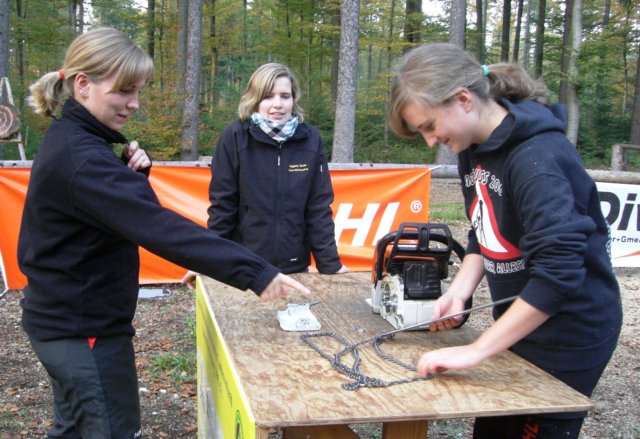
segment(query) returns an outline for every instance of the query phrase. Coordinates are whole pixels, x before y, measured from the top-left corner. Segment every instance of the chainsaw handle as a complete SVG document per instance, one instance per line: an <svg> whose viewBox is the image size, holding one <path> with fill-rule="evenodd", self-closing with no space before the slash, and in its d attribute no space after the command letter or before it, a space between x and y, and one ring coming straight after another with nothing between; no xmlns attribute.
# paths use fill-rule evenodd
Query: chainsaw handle
<svg viewBox="0 0 640 439"><path fill-rule="evenodd" d="M453 239L449 228L445 224L431 223L401 223L397 231L390 232L381 238L376 245L374 257L375 265L372 275L372 283L374 287L383 276L384 271L388 272L391 267L389 265L397 254L400 240L405 239L417 240L416 250L416 254L420 256L428 252L432 254L437 253L449 255L453 249L461 260L464 256L464 250L460 244ZM445 248L436 247L431 249L428 244L431 240L445 245ZM393 241L393 246L389 255L386 266L384 260L387 247ZM431 233L435 230L442 230L444 233Z"/></svg>
<svg viewBox="0 0 640 439"><path fill-rule="evenodd" d="M388 272L390 268L389 264L396 256L398 249L400 239L412 239L417 240L416 251L419 256L427 252L449 255L452 249L451 243L452 237L449 229L445 224L425 223L401 223L395 238L391 252L387 261L387 265L386 269ZM429 243L432 237L434 241L445 244L447 248L430 248ZM444 231L444 240L435 238L439 234L432 234L432 230L440 229Z"/></svg>

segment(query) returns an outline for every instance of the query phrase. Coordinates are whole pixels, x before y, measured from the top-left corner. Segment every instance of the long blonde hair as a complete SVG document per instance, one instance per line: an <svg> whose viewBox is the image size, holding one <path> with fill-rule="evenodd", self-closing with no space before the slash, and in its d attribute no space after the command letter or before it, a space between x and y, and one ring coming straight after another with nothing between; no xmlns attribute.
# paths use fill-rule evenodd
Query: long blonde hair
<svg viewBox="0 0 640 439"><path fill-rule="evenodd" d="M513 101L529 99L545 104L549 103L548 91L544 84L531 78L524 69L515 64L501 63L482 66L467 52L455 45L447 43L431 43L414 48L403 56L395 67L388 113L389 124L393 131L404 137L415 137L418 133L409 129L401 115L403 109L411 101L429 107L434 107L444 104L462 88L466 88L482 100L505 98Z"/></svg>
<svg viewBox="0 0 640 439"><path fill-rule="evenodd" d="M304 114L299 102L300 96L300 88L297 80L289 68L282 64L276 63L268 63L261 66L251 75L244 93L241 98L238 108L238 115L240 120L248 120L252 113L256 111L261 101L270 93L274 86L276 79L282 77L286 77L290 79L291 83L293 102L292 112L298 116L299 123L304 120Z"/></svg>
<svg viewBox="0 0 640 439"><path fill-rule="evenodd" d="M39 114L46 116L51 116L66 97L73 94L73 82L76 75L81 72L87 75L92 81L97 82L116 74L113 90L125 89L142 79L149 80L153 74L153 60L145 53L129 38L114 28L96 28L78 36L72 42L67 49L63 66L59 71L47 73L29 87L31 94L26 102Z"/></svg>

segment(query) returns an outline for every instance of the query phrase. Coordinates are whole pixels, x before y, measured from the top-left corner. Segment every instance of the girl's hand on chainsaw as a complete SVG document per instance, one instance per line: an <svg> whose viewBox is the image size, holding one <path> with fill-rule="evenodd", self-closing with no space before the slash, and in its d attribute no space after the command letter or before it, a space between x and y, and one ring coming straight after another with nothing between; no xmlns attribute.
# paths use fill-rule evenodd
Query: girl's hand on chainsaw
<svg viewBox="0 0 640 439"><path fill-rule="evenodd" d="M422 355L416 366L417 371L419 375L424 376L431 374L443 372L449 369L464 369L476 366L482 362L488 356L471 344L462 346L451 347L428 352Z"/></svg>
<svg viewBox="0 0 640 439"><path fill-rule="evenodd" d="M448 315L457 313L464 310L465 304L463 300L451 295L445 294L438 299L435 303L433 313L430 320L434 320ZM460 325L463 319L463 316L457 316L444 321L432 324L429 326L429 330L433 332L441 330L451 329Z"/></svg>

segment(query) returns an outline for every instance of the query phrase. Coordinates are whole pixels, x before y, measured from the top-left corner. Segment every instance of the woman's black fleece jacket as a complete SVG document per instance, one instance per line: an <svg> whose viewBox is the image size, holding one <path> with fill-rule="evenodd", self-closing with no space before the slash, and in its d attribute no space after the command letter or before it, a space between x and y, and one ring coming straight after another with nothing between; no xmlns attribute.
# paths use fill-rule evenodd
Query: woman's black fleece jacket
<svg viewBox="0 0 640 439"><path fill-rule="evenodd" d="M224 129L217 144L213 161L208 226L222 236L242 244L287 273L306 271L310 263L310 252L314 256L316 267L320 273L335 274L342 266L337 250L331 206L334 196L322 141L318 129L303 123L299 124L293 136L285 142L278 143L249 121L235 121Z"/></svg>
<svg viewBox="0 0 640 439"><path fill-rule="evenodd" d="M609 228L601 210L597 188L592 178L588 175L576 150L566 137L563 106L547 107L532 101L511 102L503 99L500 103L510 112L485 143L472 146L458 156L467 213L475 230L469 234L469 253L481 253L492 298L496 300L518 294L526 302L551 316L545 323L513 347L513 351L546 370L577 371L599 366L608 360L616 345L622 322L622 312L619 288L611 265ZM499 306L493 315L497 318L508 306Z"/></svg>
<svg viewBox="0 0 640 439"><path fill-rule="evenodd" d="M230 241L168 209L161 206L145 175L128 168L124 160L115 155L111 144L127 143L125 137L102 124L74 99L70 97L65 104L60 118L53 121L46 132L31 171L18 244L18 263L28 282L21 304L23 308L23 326L30 337L39 340L50 340L60 338L134 334L132 323L137 303L139 266L138 246L181 266L217 279L243 290L248 289L260 294L278 273L277 269L242 246Z"/></svg>

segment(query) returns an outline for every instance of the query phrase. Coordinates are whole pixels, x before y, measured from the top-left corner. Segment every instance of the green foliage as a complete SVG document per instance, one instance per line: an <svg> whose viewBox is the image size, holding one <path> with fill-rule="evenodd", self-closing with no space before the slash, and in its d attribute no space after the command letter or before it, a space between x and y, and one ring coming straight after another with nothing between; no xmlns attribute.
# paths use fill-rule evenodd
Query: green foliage
<svg viewBox="0 0 640 439"><path fill-rule="evenodd" d="M174 383L195 382L196 364L195 352L189 352L185 353L177 353L159 354L149 363L148 370L152 380L155 381L160 375L164 375L170 378Z"/></svg>
<svg viewBox="0 0 640 439"><path fill-rule="evenodd" d="M610 167L611 145L618 143L626 143L630 132L630 114L624 103L627 86L624 70L611 69L611 65L623 65L630 61L622 50L611 50L615 47L625 47L625 41L628 36L627 26L613 15L608 27L603 29L600 15L588 10L583 16L587 31L581 50L579 63L583 67L579 79L580 113L580 125L578 149L587 166L591 168L606 168Z"/></svg>
<svg viewBox="0 0 640 439"><path fill-rule="evenodd" d="M464 202L429 202L429 220L432 222L438 222L446 224L451 224L457 222L466 222L467 218L464 209Z"/></svg>
<svg viewBox="0 0 640 439"><path fill-rule="evenodd" d="M117 28L135 40L140 41L145 23L146 16L141 10L137 8L134 0L92 0L91 3L93 15L93 21L95 26L105 26Z"/></svg>
<svg viewBox="0 0 640 439"><path fill-rule="evenodd" d="M196 340L196 320L194 316L188 316L186 320L186 322L189 339L195 344Z"/></svg>
<svg viewBox="0 0 640 439"><path fill-rule="evenodd" d="M24 426L15 420L15 414L9 411L0 411L0 430L4 432L18 431L22 427Z"/></svg>
<svg viewBox="0 0 640 439"><path fill-rule="evenodd" d="M165 89L149 86L143 93L139 110L125 127L125 133L129 139L136 139L142 147L152 154L154 160L179 160L181 138L179 100L173 90Z"/></svg>
<svg viewBox="0 0 640 439"><path fill-rule="evenodd" d="M272 60L290 65L300 82L306 121L321 129L328 157L332 146L337 72L336 65L340 33L340 0L255 0L251 2L218 0L203 3L202 24L201 116L199 155L211 155L223 127L235 119L238 102L250 75L261 64ZM612 2L609 23L605 28L602 23L603 0L585 3L583 15L584 34L578 68L579 75L580 127L577 148L588 167L608 167L612 143L626 142L629 135L636 63L640 42L638 31L639 12L632 2ZM404 38L405 18L404 3L393 0L372 0L361 3L361 9L354 159L365 162L428 163L435 161L435 151L428 148L421 139L398 139L385 127L386 105L389 87L389 69L409 47ZM20 18L16 13L16 2L11 2L10 77L15 100L23 111L23 138L27 137L27 156L32 159L48 122L23 109L29 85L44 73L57 70L61 66L65 50L75 33L69 24L69 2L65 0L31 0L24 3ZM156 78L146 91L138 114L125 128L127 137L138 140L157 160L175 160L180 158L182 96L176 93L177 71L177 2L162 2L162 7L157 7L154 21ZM146 47L147 23L146 11L135 0L93 0L85 22L92 26L113 26L127 33L142 47ZM548 0L545 28L543 77L553 96L558 97L565 2ZM423 42L448 40L449 7L446 3L444 13L412 17L420 26L420 37ZM500 4L488 4L487 24L494 32L487 35L485 57L487 63L498 62L500 54ZM467 47L476 53L475 27L469 22L467 32ZM6 145L0 151L0 159L17 158L17 149ZM18 48L23 48L24 60L22 74L18 66ZM468 16L473 17L475 4L469 3ZM533 7L531 36L535 27L535 11ZM629 160L632 166L638 161L632 153Z"/></svg>

